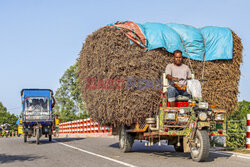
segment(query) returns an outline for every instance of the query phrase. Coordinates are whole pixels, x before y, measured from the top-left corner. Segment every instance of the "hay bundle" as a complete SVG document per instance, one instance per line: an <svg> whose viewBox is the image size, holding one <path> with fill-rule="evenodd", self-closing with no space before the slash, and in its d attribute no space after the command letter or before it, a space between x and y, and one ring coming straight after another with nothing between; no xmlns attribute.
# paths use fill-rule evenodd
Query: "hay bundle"
<svg viewBox="0 0 250 167"><path fill-rule="evenodd" d="M79 76L81 89L86 107L92 118L103 124L110 124L117 125L121 123L129 125L137 121L141 121L150 116L158 112L160 100L160 89L138 89L130 87L127 90L127 78L134 77L138 79L156 79L161 78L162 72L168 64L172 62L172 54L162 49L158 49L145 52L144 49L135 44L131 45L124 31L113 28L102 28L88 36L80 53L79 64ZM203 83L202 87L203 91L203 98L211 104L213 104L230 112L234 109L237 103L238 85L240 77L240 65L242 61L242 46L240 38L233 32L233 60L219 60L206 62L204 77L208 81ZM199 61L191 60L192 65L197 79L201 79L203 62ZM91 89L87 88L87 77L97 78L100 82L91 80L100 89ZM113 79L115 87L112 89L104 85L108 79ZM188 65L187 59L184 57L184 63ZM126 81L124 82L116 82L118 79ZM118 88L122 83L122 89Z"/></svg>

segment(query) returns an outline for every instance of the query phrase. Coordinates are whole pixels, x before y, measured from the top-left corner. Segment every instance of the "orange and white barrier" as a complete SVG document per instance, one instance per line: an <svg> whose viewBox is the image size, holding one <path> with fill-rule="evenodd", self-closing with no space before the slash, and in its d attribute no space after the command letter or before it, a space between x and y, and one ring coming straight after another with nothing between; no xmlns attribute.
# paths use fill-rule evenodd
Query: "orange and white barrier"
<svg viewBox="0 0 250 167"><path fill-rule="evenodd" d="M112 129L109 127L100 125L96 122L91 119L92 118L86 118L88 119L83 119L72 121L61 123L59 125L59 133L62 134L97 134L95 133L100 134L111 135L112 133Z"/></svg>
<svg viewBox="0 0 250 167"><path fill-rule="evenodd" d="M247 124L246 137L246 148L249 149L250 149L250 114L247 114Z"/></svg>

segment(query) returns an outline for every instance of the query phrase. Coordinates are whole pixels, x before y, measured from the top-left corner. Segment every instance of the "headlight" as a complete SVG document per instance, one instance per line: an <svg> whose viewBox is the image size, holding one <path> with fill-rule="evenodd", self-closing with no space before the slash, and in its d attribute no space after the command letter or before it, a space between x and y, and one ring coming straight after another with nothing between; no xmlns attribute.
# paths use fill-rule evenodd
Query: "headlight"
<svg viewBox="0 0 250 167"><path fill-rule="evenodd" d="M199 101L198 108L203 109L208 109L208 103L206 102L200 102Z"/></svg>
<svg viewBox="0 0 250 167"><path fill-rule="evenodd" d="M201 121L205 121L207 118L207 114L204 112L200 112L198 115L198 116Z"/></svg>
<svg viewBox="0 0 250 167"><path fill-rule="evenodd" d="M185 114L185 110L184 109L180 109L179 113L182 115Z"/></svg>
<svg viewBox="0 0 250 167"><path fill-rule="evenodd" d="M208 111L208 115L211 116L212 112L213 111Z"/></svg>
<svg viewBox="0 0 250 167"><path fill-rule="evenodd" d="M175 113L167 113L166 115L166 119L170 120L174 120L175 118Z"/></svg>
<svg viewBox="0 0 250 167"><path fill-rule="evenodd" d="M215 119L216 120L224 120L224 115L222 114L216 114Z"/></svg>

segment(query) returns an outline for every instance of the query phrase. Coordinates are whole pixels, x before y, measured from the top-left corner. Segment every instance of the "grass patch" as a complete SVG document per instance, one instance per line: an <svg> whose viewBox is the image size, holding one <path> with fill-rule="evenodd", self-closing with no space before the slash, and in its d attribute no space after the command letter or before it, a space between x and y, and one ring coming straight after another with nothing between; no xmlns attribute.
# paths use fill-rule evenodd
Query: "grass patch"
<svg viewBox="0 0 250 167"><path fill-rule="evenodd" d="M250 154L250 150L244 149L234 149L230 148L229 150L229 148L224 151L229 151L234 152L246 154Z"/></svg>

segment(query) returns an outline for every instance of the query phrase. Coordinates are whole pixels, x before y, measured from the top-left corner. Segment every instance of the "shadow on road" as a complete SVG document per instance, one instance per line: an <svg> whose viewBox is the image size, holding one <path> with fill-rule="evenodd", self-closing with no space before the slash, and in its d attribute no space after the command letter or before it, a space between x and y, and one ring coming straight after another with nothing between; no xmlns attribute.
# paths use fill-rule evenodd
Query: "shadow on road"
<svg viewBox="0 0 250 167"><path fill-rule="evenodd" d="M145 142L143 142L135 141L135 144L134 142L133 147L131 153L135 152L137 153L154 154L158 156L163 156L167 158L174 157L176 158L177 157L184 159L191 159L191 157L190 153L176 152L173 146L164 144L161 146L156 145L152 146L144 146ZM232 156L234 154L227 154L227 155L212 153L210 152L209 156L206 162L211 162L215 161L216 158L225 157L223 158L228 158ZM108 147L119 149L119 143L117 142L117 143L112 144Z"/></svg>
<svg viewBox="0 0 250 167"><path fill-rule="evenodd" d="M53 140L51 143L48 139L44 138L42 138L39 140L40 144L49 144L53 143L53 141L58 142L65 142L63 143L67 142L76 141L83 140L86 138L57 138L53 139ZM35 138L32 138L28 140L27 143L30 144L36 144L36 142Z"/></svg>
<svg viewBox="0 0 250 167"><path fill-rule="evenodd" d="M83 140L86 138L54 138L56 139L52 139L58 142L67 142L76 141Z"/></svg>
<svg viewBox="0 0 250 167"><path fill-rule="evenodd" d="M118 142L110 145L109 146L109 147L116 148L120 149L119 148L119 143Z"/></svg>
<svg viewBox="0 0 250 167"><path fill-rule="evenodd" d="M225 155L213 153L210 152L209 157L207 161L207 162L211 162L215 160L216 158L223 157L228 159L229 158L234 154L229 153L231 154Z"/></svg>
<svg viewBox="0 0 250 167"><path fill-rule="evenodd" d="M0 154L0 164L7 163L9 163L17 161L34 161L34 160L39 158L43 158L42 156L26 155L14 155Z"/></svg>

